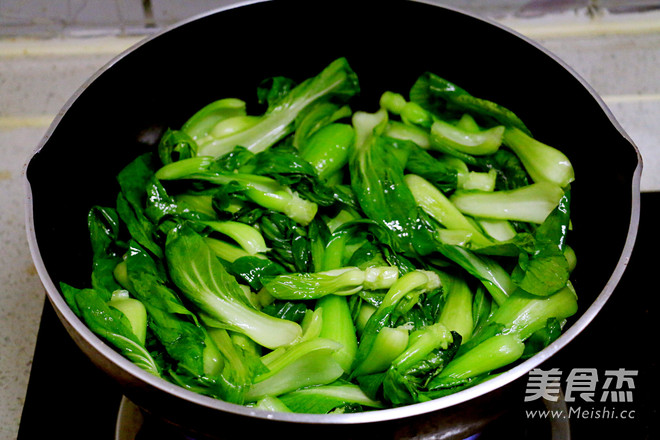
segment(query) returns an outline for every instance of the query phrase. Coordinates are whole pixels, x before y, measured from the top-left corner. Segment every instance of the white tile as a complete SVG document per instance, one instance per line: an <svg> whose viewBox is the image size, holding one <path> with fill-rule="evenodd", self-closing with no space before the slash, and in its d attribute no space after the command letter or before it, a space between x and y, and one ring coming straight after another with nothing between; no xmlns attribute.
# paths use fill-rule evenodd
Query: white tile
<svg viewBox="0 0 660 440"><path fill-rule="evenodd" d="M0 243L3 258L0 267L0 280L2 280L2 291L0 301L0 439L7 440L16 438L26 391L45 293L29 253L25 229L24 204L25 193L22 172L24 163L45 132L45 127L32 128L0 129L0 205L2 209L0 213Z"/></svg>
<svg viewBox="0 0 660 440"><path fill-rule="evenodd" d="M166 26L189 18L203 13L212 10L241 2L234 0L200 0L184 2L165 0L151 0L152 10L154 21L160 26Z"/></svg>
<svg viewBox="0 0 660 440"><path fill-rule="evenodd" d="M0 66L0 116L17 115L35 115L44 114L55 115L81 85L100 68L111 59L114 55L105 54L88 56L22 57L14 57L2 60Z"/></svg>
<svg viewBox="0 0 660 440"><path fill-rule="evenodd" d="M570 66L581 76L601 95L627 95L632 94L639 95L660 93L660 76L657 69L660 64L660 32L631 35L619 35L561 38L537 39L539 43Z"/></svg>
<svg viewBox="0 0 660 440"><path fill-rule="evenodd" d="M114 34L132 26L144 27L144 11L141 0L77 0L57 1L35 0L2 0L0 4L0 35L5 35L57 36L69 33L77 33L94 31Z"/></svg>
<svg viewBox="0 0 660 440"><path fill-rule="evenodd" d="M660 191L660 129L657 124L660 119L660 98L651 100L627 101L620 102L612 101L606 103L617 120L639 149L642 156L643 166L641 185L642 191Z"/></svg>
<svg viewBox="0 0 660 440"><path fill-rule="evenodd" d="M563 0L559 1L555 0L548 1L540 0L535 1L525 0L492 0L488 1L478 0L443 0L438 3L481 16L495 19L513 15L518 16L534 17L550 13L555 13L580 7L584 7L588 0Z"/></svg>

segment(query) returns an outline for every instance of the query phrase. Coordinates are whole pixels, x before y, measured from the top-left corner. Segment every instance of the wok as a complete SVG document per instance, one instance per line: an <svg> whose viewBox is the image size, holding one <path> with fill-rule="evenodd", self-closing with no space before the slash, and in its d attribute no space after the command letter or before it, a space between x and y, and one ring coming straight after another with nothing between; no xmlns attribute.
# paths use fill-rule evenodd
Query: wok
<svg viewBox="0 0 660 440"><path fill-rule="evenodd" d="M641 159L638 150L594 91L563 62L533 42L497 24L442 5L411 1L351 2L337 1L283 1L249 2L212 11L162 31L119 55L84 84L62 109L25 167L27 231L31 252L48 297L70 336L95 365L116 380L124 395L144 410L201 438L234 437L248 431L256 435L320 436L410 438L432 431L437 438L466 437L520 400L524 376L575 338L602 308L622 275L632 250L638 226ZM517 113L539 139L566 152L577 173L572 189L573 246L579 261L572 280L579 296L579 313L570 320L562 336L540 353L489 381L444 398L404 407L355 414L325 415L273 413L230 404L187 391L140 370L94 335L69 309L58 289L59 281L82 287L89 281L90 257L85 214L93 204L112 206L118 189L114 176L135 156L150 150L167 127L177 128L200 107L222 97L241 97L249 102L259 81L275 74L300 79L312 76L334 59L345 56L361 80L363 109L370 111L384 89L405 93L420 73L431 70L477 95L502 104Z"/></svg>

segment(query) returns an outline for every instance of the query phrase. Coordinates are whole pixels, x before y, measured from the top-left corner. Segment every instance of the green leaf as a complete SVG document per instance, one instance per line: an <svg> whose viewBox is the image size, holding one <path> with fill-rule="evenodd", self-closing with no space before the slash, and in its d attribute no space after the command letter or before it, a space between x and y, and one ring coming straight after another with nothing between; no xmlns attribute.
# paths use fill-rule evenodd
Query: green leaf
<svg viewBox="0 0 660 440"><path fill-rule="evenodd" d="M200 220L206 220L215 218L215 216L211 216L207 213L201 212L195 210L184 202L178 202L168 194L164 187L159 180L152 176L147 183L145 189L147 197L145 204L145 214L155 224L159 224L165 219L176 217L177 219Z"/></svg>
<svg viewBox="0 0 660 440"><path fill-rule="evenodd" d="M345 267L343 268L326 271L310 273L290 273L278 275L267 281L263 287L269 294L275 298L285 300L303 300L318 299L329 294L344 295L350 295L362 289L365 281L365 273L357 268Z"/></svg>
<svg viewBox="0 0 660 440"><path fill-rule="evenodd" d="M89 211L87 220L90 237L90 241L92 248L92 269L91 280L92 286L106 301L110 300L113 291L122 288L116 281L113 273L116 266L121 260L121 255L124 251L123 244L118 242L120 224L116 209L94 206Z"/></svg>
<svg viewBox="0 0 660 440"><path fill-rule="evenodd" d="M546 296L550 295L565 287L569 279L570 274L568 262L563 252L570 221L570 191L566 191L560 200L558 206L550 213L546 219L537 229L534 235L534 250L529 254L521 253L518 264L512 274L512 280L522 289L535 295Z"/></svg>
<svg viewBox="0 0 660 440"><path fill-rule="evenodd" d="M562 334L562 326L560 321L555 318L549 318L547 321L546 326L532 334L525 342L525 350L520 359L527 359L533 356L537 353L545 348L557 339Z"/></svg>
<svg viewBox="0 0 660 440"><path fill-rule="evenodd" d="M411 147L410 153L406 162L405 168L408 173L420 176L429 181L443 192L455 190L457 186L458 175L459 171L447 162L438 160L432 155L420 148L416 147Z"/></svg>
<svg viewBox="0 0 660 440"><path fill-rule="evenodd" d="M265 104L269 111L273 109L297 86L293 79L281 76L277 76L275 77L267 78L261 82L257 89L257 96L259 104Z"/></svg>
<svg viewBox="0 0 660 440"><path fill-rule="evenodd" d="M281 265L291 272L308 272L312 270L312 263L311 246L308 239L306 230L286 216L278 213L270 212L261 217L259 223L260 229L268 246L271 250L267 254L268 257Z"/></svg>
<svg viewBox="0 0 660 440"><path fill-rule="evenodd" d="M359 370L363 363L367 362L379 334L384 328L393 328L400 316L397 308L406 296L417 293L426 291L429 283L429 277L420 271L413 271L402 276L390 287L382 302L374 313L370 316L362 333L360 341L354 362L353 367L352 377L361 375Z"/></svg>
<svg viewBox="0 0 660 440"><path fill-rule="evenodd" d="M196 157L196 145L193 140L200 140L205 138L219 122L237 116L242 116L246 114L245 109L246 105L244 101L232 98L228 98L215 101L205 106L199 110L182 125L180 133L176 136L186 135L194 142L190 143L195 149L186 151L187 157ZM181 139L185 141L185 136ZM185 157L179 157L180 160Z"/></svg>
<svg viewBox="0 0 660 440"><path fill-rule="evenodd" d="M157 242L157 227L148 217L145 212L146 200L146 188L155 171L156 163L153 154L144 154L134 160L121 170L117 177L120 189L117 199L117 211L121 219L126 225L133 238L160 259L162 256L162 250Z"/></svg>
<svg viewBox="0 0 660 440"><path fill-rule="evenodd" d="M370 136L364 145L357 145L349 163L352 187L362 210L367 216L385 228L391 236L394 250L408 256L426 255L433 251L432 236L422 213L404 179L404 165L399 158L400 150L390 139L377 136Z"/></svg>
<svg viewBox="0 0 660 440"><path fill-rule="evenodd" d="M210 169L214 171L229 171L233 172L235 171L252 172L252 165L255 154L243 147L237 146L230 152L216 159L216 161L211 165ZM249 166L249 169L245 168Z"/></svg>
<svg viewBox="0 0 660 440"><path fill-rule="evenodd" d="M300 323L302 323L308 309L307 305L301 302L295 301L282 301L276 300L262 309L262 312L274 317Z"/></svg>
<svg viewBox="0 0 660 440"><path fill-rule="evenodd" d="M113 345L123 355L141 368L157 376L161 375L154 360L144 346L141 345L138 338L133 332L129 321L120 311L107 305L98 293L92 289L82 289L77 292L75 296L77 307L83 320L90 329Z"/></svg>
<svg viewBox="0 0 660 440"><path fill-rule="evenodd" d="M142 212L138 213L133 210L122 193L119 193L117 199L117 211L120 217L125 224L130 234L134 239L158 258L162 258L163 254L161 247L156 241L156 236L157 230L154 224L150 222Z"/></svg>
<svg viewBox="0 0 660 440"><path fill-rule="evenodd" d="M332 411L333 409L351 404L369 408L384 408L383 404L376 400L369 398L357 385L341 382L337 382L339 383L307 388L291 392L280 396L280 400L292 411L297 413L320 414L326 414Z"/></svg>
<svg viewBox="0 0 660 440"><path fill-rule="evenodd" d="M348 105L341 105L328 101L320 101L309 106L298 115L295 122L296 127L292 142L294 147L298 149L304 155L309 141L316 132L327 125L339 120L350 117L353 112Z"/></svg>
<svg viewBox="0 0 660 440"><path fill-rule="evenodd" d="M185 131L168 129L160 139L158 147L158 155L163 165L180 160L196 156L198 147L196 143L192 137L188 135Z"/></svg>
<svg viewBox="0 0 660 440"><path fill-rule="evenodd" d="M420 76L410 90L410 100L435 113L445 112L449 109L459 113L471 113L485 118L493 123L516 127L523 131L529 132L524 123L510 110L494 102L484 99L475 97L457 85L433 73L427 72Z"/></svg>
<svg viewBox="0 0 660 440"><path fill-rule="evenodd" d="M82 316L77 304L76 300L76 296L80 290L64 282L60 282L59 286L63 296L67 304L78 317Z"/></svg>
<svg viewBox="0 0 660 440"><path fill-rule="evenodd" d="M509 190L529 185L531 183L527 174L519 158L513 153L505 149L499 149L495 154L488 156L483 156L478 159L478 165L488 170L493 169L497 172L496 183L496 190Z"/></svg>
<svg viewBox="0 0 660 440"><path fill-rule="evenodd" d="M429 390L433 390L453 387L461 384L465 381L493 371L511 364L520 358L524 350L524 344L516 335L502 334L487 339L451 360L439 375L433 378L429 383Z"/></svg>
<svg viewBox="0 0 660 440"><path fill-rule="evenodd" d="M200 327L194 314L186 308L177 294L167 286L167 281L162 272L151 257L137 245L133 245L126 259L127 273L131 293L145 304L149 319L149 327L159 341L177 365L194 376L204 376L203 353L206 336L204 330Z"/></svg>
<svg viewBox="0 0 660 440"><path fill-rule="evenodd" d="M294 150L290 148L279 147L270 149L255 155L252 164L255 174L271 177L281 184L289 187L298 193L304 198L323 206L329 206L335 202L335 191L321 180L315 168Z"/></svg>
<svg viewBox="0 0 660 440"><path fill-rule="evenodd" d="M197 308L230 330L244 334L259 344L271 349L288 344L300 337L302 332L300 326L293 322L272 317L254 308L247 299L242 289L234 277L227 272L223 265L212 252L198 233L183 225L179 225L169 232L165 247L167 265L171 279L184 296Z"/></svg>
<svg viewBox="0 0 660 440"><path fill-rule="evenodd" d="M200 145L198 155L218 157L232 150L237 146L242 146L256 153L269 148L293 132L295 128L295 121L299 114L309 106L319 101L332 99L338 102L346 102L360 91L357 77L348 64L346 58L339 58L331 63L317 75L305 80L293 88L287 94L282 94L278 83L276 92L271 91L266 94L269 106L267 111L259 117L258 121L250 127L219 139L215 139Z"/></svg>
<svg viewBox="0 0 660 440"><path fill-rule="evenodd" d="M283 267L267 259L251 256L247 256L236 259L229 267L229 270L239 279L244 281L255 291L259 291L263 286L264 281L272 277L286 272Z"/></svg>

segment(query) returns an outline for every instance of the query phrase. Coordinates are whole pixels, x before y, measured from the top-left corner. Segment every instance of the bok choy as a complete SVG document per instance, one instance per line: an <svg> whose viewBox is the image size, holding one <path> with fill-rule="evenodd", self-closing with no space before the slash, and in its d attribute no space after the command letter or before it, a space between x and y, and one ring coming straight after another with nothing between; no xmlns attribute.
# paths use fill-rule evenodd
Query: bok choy
<svg viewBox="0 0 660 440"><path fill-rule="evenodd" d="M255 85L260 108L248 114L247 96L226 96L209 102L179 127L169 127L154 150L131 159L117 175L118 192L114 206L91 206L87 219L91 248L89 285L76 287L62 282L61 291L72 310L101 338L141 369L184 388L222 400L268 411L323 413L370 411L428 401L483 383L552 343L578 310L577 294L570 278L578 259L571 246L571 185L576 175L566 154L536 138L518 115L501 105L476 96L431 72L422 72L407 93L384 89L374 108L359 107L360 82L346 59L341 57L308 79L273 77Z"/></svg>

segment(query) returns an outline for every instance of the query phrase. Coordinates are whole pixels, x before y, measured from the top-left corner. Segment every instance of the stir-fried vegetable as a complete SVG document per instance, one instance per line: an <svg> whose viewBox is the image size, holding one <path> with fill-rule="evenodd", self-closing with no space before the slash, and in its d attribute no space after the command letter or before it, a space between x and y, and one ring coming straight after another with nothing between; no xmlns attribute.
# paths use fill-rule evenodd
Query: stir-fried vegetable
<svg viewBox="0 0 660 440"><path fill-rule="evenodd" d="M499 104L477 97L433 73L422 73L407 95L384 89L377 111L371 113L351 108L360 86L346 59L340 58L314 77L299 82L278 76L262 83L256 90L264 111L250 115L243 99L225 96L204 107L179 128L167 130L156 150L135 158L118 174L119 192L114 207L91 206L88 219L92 258L90 285L79 288L63 283L60 288L71 309L96 333L139 367L185 388L223 400L271 411L325 413L368 411L426 401L448 395L483 382L541 350L559 336L568 319L577 312L577 298L569 277L577 260L569 244L572 167L565 154L535 138L517 115Z"/></svg>

